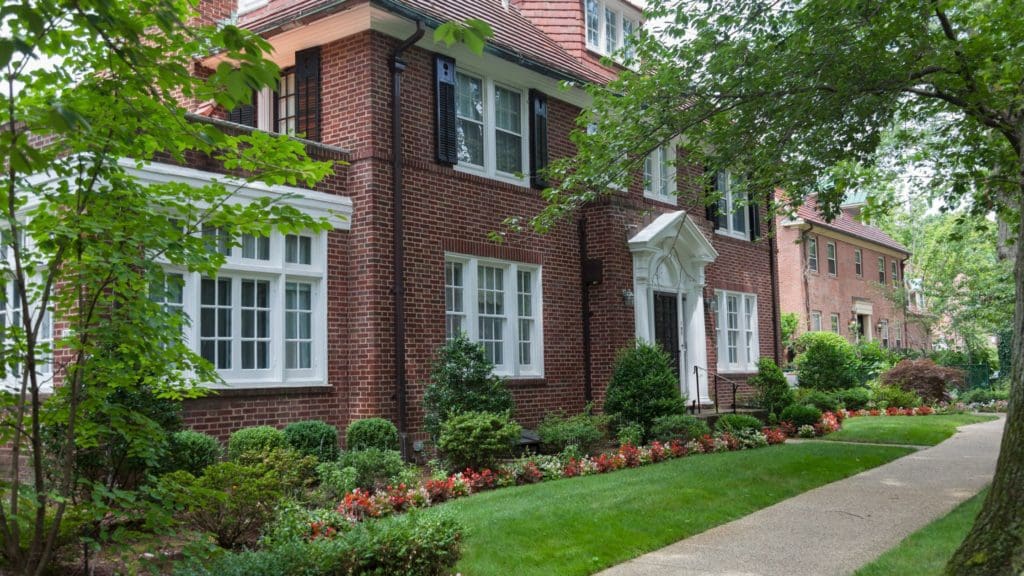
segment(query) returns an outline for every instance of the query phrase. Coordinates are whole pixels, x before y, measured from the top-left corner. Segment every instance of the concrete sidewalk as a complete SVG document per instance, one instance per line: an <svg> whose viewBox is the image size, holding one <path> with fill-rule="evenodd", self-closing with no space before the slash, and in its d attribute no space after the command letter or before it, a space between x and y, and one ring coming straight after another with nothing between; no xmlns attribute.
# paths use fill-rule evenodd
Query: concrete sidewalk
<svg viewBox="0 0 1024 576"><path fill-rule="evenodd" d="M603 576L671 575L676 576L846 576L880 555L911 533L950 511L959 503L971 497L992 480L1005 416L998 420L964 427L953 437L936 446L913 453L888 464L805 493L602 572Z"/></svg>

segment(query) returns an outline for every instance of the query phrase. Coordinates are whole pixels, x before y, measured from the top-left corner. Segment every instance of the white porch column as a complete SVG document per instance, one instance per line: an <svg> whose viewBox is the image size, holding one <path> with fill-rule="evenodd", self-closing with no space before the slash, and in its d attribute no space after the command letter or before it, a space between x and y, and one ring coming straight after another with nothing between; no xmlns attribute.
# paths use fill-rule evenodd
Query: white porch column
<svg viewBox="0 0 1024 576"><path fill-rule="evenodd" d="M686 334L688 361L691 373L686 376L686 381L688 385L688 402L696 400L703 405L708 405L712 403L709 393L708 379L707 352L707 338L706 329L703 285L699 285L687 294L687 305L686 316L688 320L686 327ZM699 383L699 397L698 394L698 381L694 377L693 366L699 367L698 373Z"/></svg>

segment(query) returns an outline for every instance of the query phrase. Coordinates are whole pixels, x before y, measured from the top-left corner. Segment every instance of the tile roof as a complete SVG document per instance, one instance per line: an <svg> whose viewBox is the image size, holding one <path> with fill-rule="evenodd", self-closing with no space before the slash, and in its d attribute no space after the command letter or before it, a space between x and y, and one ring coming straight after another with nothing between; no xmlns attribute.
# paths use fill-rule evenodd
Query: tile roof
<svg viewBox="0 0 1024 576"><path fill-rule="evenodd" d="M485 21L492 27L494 34L488 41L489 46L505 58L534 62L570 78L603 83L604 75L585 66L554 40L538 28L514 6L503 7L502 0L370 0L371 4L390 12L400 13L404 16L421 15L427 18L428 25L449 21L475 18ZM274 0L265 8L242 16L239 25L257 32L270 32L288 20L311 19L338 11L358 2L341 0Z"/></svg>
<svg viewBox="0 0 1024 576"><path fill-rule="evenodd" d="M816 198L812 196L797 210L797 217L815 225L827 228L853 236L909 255L910 251L904 246L876 227L865 224L854 218L850 210L842 210L838 216L830 222L826 220L817 209Z"/></svg>

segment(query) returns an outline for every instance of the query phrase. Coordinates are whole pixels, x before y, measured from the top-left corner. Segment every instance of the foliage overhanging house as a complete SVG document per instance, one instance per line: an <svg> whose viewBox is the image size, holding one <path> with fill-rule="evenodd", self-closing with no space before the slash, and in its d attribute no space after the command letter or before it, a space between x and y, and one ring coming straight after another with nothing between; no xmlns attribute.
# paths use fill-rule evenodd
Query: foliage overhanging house
<svg viewBox="0 0 1024 576"><path fill-rule="evenodd" d="M684 152L669 145L653 153L630 187L587 206L547 234L515 233L499 244L487 240L508 215L534 215L542 208L537 173L550 159L573 154L569 134L588 101L584 90L561 85L606 81L616 71L599 64L640 25L641 9L619 0L551 1L449 0L204 0L200 5L204 20L232 19L267 38L284 73L280 89L257 94L252 105L226 113L196 102L191 109L230 130L256 129L305 135L312 156L346 161L315 191L305 192L302 207L311 211L340 210L351 215L328 233L241 239L218 278L186 277L179 303L193 320L189 337L196 350L218 367L227 384L215 396L186 402L185 419L191 427L223 436L240 427L318 418L343 427L354 419L380 415L395 421L410 440L423 440L421 398L436 350L459 329L482 344L500 374L508 377L516 402L516 418L530 426L550 411L579 412L591 400L600 407L616 351L640 339L660 342L678 363L681 392L707 409L716 392L724 406L732 402L732 381L742 386L761 356L777 358L778 307L770 220L730 192L727 172L716 178L725 195L720 212L705 210L701 166L686 165ZM482 19L495 31L483 56L433 43L430 29L447 20ZM220 170L199 158L191 166L152 165L145 177L203 179ZM396 118L393 94L400 94ZM679 156L678 171L668 160ZM201 64L215 66L216 55Z"/></svg>

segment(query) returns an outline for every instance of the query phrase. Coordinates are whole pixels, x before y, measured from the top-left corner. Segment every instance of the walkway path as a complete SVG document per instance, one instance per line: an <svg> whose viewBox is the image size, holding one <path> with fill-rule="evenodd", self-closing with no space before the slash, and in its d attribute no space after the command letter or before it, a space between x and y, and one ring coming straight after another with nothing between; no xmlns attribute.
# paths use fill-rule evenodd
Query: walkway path
<svg viewBox="0 0 1024 576"><path fill-rule="evenodd" d="M998 453L1004 418L994 421L966 426L951 438L934 447L912 453L893 462L800 495L602 572L600 576L841 576L849 574L898 543L903 538L977 493L991 481Z"/></svg>

